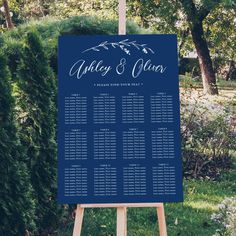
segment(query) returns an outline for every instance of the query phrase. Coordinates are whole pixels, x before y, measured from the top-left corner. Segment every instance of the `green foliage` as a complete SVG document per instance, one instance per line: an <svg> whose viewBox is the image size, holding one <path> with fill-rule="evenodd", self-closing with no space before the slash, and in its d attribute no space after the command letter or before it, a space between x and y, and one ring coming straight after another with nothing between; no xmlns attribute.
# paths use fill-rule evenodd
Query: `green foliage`
<svg viewBox="0 0 236 236"><path fill-rule="evenodd" d="M35 195L37 205L36 212L38 217L37 222L41 232L45 228L49 234L57 224L60 216L56 202L56 154L55 131L55 95L56 91L55 84L55 77L51 69L43 47L41 38L39 37L38 33L32 31L28 33L20 62L17 68L18 83L19 91L17 99L17 104L20 109L21 114L25 114L23 118L21 115L20 131L22 142L27 149L27 164L30 170L31 176L31 180Z"/></svg>
<svg viewBox="0 0 236 236"><path fill-rule="evenodd" d="M35 229L35 222L34 224L35 216L35 204L32 195L32 188L30 183L29 174L25 164L23 161L25 157L25 152L21 145L20 141L17 135L17 131L15 122L14 107L14 101L12 97L12 93L10 83L10 74L7 66L7 62L1 49L0 54L0 109L0 177L0 231L0 235L9 235L7 236L24 235L25 231L33 232Z"/></svg>
<svg viewBox="0 0 236 236"><path fill-rule="evenodd" d="M218 177L222 170L230 168L232 165L232 157L233 153L232 151L236 149L235 124L230 121L232 113L228 105L222 106L221 102L215 103L195 89L188 88L186 91L183 87L182 92L181 116L182 128L182 151L184 166L184 173L186 177L203 178L214 178Z"/></svg>
<svg viewBox="0 0 236 236"><path fill-rule="evenodd" d="M87 209L85 212L84 222L86 222L86 225L87 223L89 227L83 227L82 232L83 235L92 235L90 234L97 235L106 236L115 232L116 226L116 210L114 209Z"/></svg>
<svg viewBox="0 0 236 236"><path fill-rule="evenodd" d="M224 121L223 117L217 117L214 121L203 122L199 119L198 119L196 114L192 114L192 117L188 119L193 119L188 123L188 127L185 127L183 138L183 152L185 175L188 176L208 178L210 177L214 178L220 174L221 170L229 168L231 164L230 152L235 148L235 138L233 133L230 127Z"/></svg>
<svg viewBox="0 0 236 236"><path fill-rule="evenodd" d="M210 14L207 18L204 24L206 33L206 37L208 38L209 46L213 55L218 55L216 56L222 58L226 61L232 60L236 60L236 35L235 31L236 23L235 18L236 20L236 8L230 7L225 7L221 5L217 8Z"/></svg>
<svg viewBox="0 0 236 236"><path fill-rule="evenodd" d="M55 15L53 16L65 17L79 15L91 15L93 16L98 15L102 18L110 19L114 19L117 16L116 9L118 5L118 1L112 1L108 0L102 1L96 0L88 1L86 2L82 0L77 1L71 0L73 1L65 1L59 0L61 1L55 2L50 7L50 14Z"/></svg>

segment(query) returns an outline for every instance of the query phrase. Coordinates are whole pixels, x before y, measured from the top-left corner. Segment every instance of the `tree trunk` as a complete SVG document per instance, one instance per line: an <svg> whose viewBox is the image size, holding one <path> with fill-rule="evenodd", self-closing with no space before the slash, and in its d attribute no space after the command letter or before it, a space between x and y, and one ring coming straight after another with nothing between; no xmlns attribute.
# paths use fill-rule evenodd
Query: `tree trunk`
<svg viewBox="0 0 236 236"><path fill-rule="evenodd" d="M216 78L211 58L206 39L205 40L204 33L202 23L202 21L198 21L200 22L195 22L191 28L191 33L192 37L197 53L200 66L203 84L204 92L208 94L214 95L218 94L218 89L216 83Z"/></svg>
<svg viewBox="0 0 236 236"><path fill-rule="evenodd" d="M8 2L7 0L3 0L2 2L3 2L4 11L7 25L7 29L8 28L10 29L14 27L10 13Z"/></svg>

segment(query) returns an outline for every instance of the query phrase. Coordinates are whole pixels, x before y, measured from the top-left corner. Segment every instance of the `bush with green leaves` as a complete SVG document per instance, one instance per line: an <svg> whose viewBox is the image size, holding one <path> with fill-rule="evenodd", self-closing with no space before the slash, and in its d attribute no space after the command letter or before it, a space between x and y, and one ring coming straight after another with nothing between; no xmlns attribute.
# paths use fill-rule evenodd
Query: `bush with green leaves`
<svg viewBox="0 0 236 236"><path fill-rule="evenodd" d="M183 89L182 90L181 109L182 147L184 174L186 177L203 178L215 178L219 176L222 171L231 167L232 165L232 156L233 152L236 148L236 138L234 130L235 128L234 124L229 123L231 115L229 109L227 110L227 105L216 102L208 96L204 95L200 90L188 88L187 90Z"/></svg>
<svg viewBox="0 0 236 236"><path fill-rule="evenodd" d="M17 129L15 121L14 104L14 100L12 96L12 90L10 82L10 73L7 66L7 61L1 49L0 52L0 125L0 235L15 236L19 236L23 235L27 232L34 232L36 228L35 225L35 202L32 193L32 188L30 181L29 172L23 160L26 158L25 151L21 144L20 140L17 134Z"/></svg>
<svg viewBox="0 0 236 236"><path fill-rule="evenodd" d="M213 236L232 236L236 235L236 198L230 197L232 198L227 198L223 200L221 204L219 204L219 212L217 213L212 214L211 219L216 222L219 226L219 229L217 229L215 235Z"/></svg>
<svg viewBox="0 0 236 236"><path fill-rule="evenodd" d="M55 96L56 92L55 80L55 76L51 68L50 68L48 59L45 53L41 38L37 32L32 31L28 33L25 42L22 56L17 67L17 84L19 91L17 98L17 104L20 110L20 113L25 115L21 119L20 133L22 141L25 147L27 147L27 164L30 170L31 176L31 181L34 191L35 199L37 204L36 207L37 223L39 227L39 233L47 235L53 232L54 228L58 225L60 219L59 208L56 202L56 191L57 187L56 178L56 168L57 166L55 134L56 118Z"/></svg>

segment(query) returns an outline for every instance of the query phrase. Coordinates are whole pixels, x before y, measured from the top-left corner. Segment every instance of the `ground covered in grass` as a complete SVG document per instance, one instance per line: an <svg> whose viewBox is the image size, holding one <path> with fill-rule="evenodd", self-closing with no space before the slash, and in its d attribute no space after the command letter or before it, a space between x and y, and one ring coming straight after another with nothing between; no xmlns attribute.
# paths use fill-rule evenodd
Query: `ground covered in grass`
<svg viewBox="0 0 236 236"><path fill-rule="evenodd" d="M220 179L216 181L206 180L202 181L198 180L188 180L184 182L185 196L185 200L183 204L166 204L166 211L169 235L193 236L197 235L206 236L210 236L214 234L216 230L219 226L217 225L210 219L212 214L218 211L218 205L227 197L231 197L235 196L236 192L236 186L235 179L236 177L235 170L231 170L224 174Z"/></svg>
<svg viewBox="0 0 236 236"><path fill-rule="evenodd" d="M235 184L236 175L235 168L225 173L216 181L208 180L184 180L184 203L175 203L165 204L165 209L168 231L168 235L173 236L212 236L219 226L211 220L211 214L218 212L218 205L227 197L232 197L236 195L236 182ZM116 213L114 209L88 209L85 213L85 218L83 224L83 236L102 236L115 235L115 231ZM157 223L156 209L152 208L133 208L128 210L128 236L158 236L158 231ZM73 222L63 227L56 235L59 236L69 236L72 232Z"/></svg>

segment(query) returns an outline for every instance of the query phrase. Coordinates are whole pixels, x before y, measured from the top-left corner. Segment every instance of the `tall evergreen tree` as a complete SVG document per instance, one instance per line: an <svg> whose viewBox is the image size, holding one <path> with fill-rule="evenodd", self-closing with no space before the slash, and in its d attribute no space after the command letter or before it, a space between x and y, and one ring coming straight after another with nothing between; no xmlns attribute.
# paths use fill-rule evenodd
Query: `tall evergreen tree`
<svg viewBox="0 0 236 236"><path fill-rule="evenodd" d="M14 109L14 100L13 100L10 82L10 76L5 57L0 48L0 177L0 235L5 236L22 236L27 232L34 231L35 227L34 221L35 209L35 205L32 199L32 187L30 183L29 173L24 162L25 153L21 146L21 144L17 135L17 130L15 122Z"/></svg>
<svg viewBox="0 0 236 236"><path fill-rule="evenodd" d="M18 85L20 90L18 102L25 117L21 127L22 140L27 148L28 164L31 171L31 182L34 189L37 206L36 211L38 219L37 219L40 235L48 235L56 226L60 217L59 210L56 201L56 153L55 130L55 77L51 69L43 46L42 41L37 32L31 31L33 32L28 33L22 58L18 68Z"/></svg>

